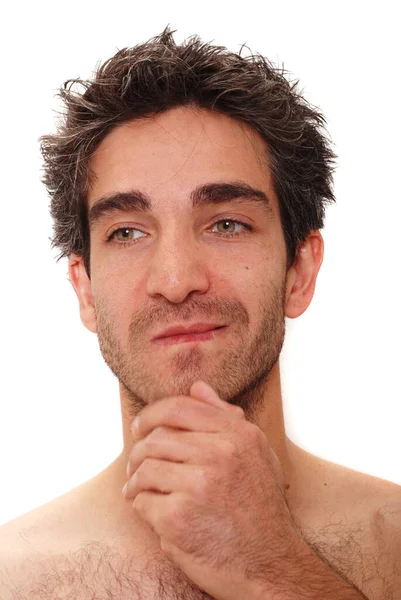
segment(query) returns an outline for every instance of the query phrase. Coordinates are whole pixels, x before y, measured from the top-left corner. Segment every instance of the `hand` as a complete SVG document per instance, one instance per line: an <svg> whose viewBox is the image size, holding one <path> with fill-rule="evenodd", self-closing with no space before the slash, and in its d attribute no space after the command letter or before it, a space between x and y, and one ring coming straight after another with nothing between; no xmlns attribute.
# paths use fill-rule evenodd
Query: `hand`
<svg viewBox="0 0 401 600"><path fill-rule="evenodd" d="M160 537L161 548L198 587L218 599L252 598L250 591L266 589L266 583L274 580L280 569L276 568L281 560L286 560L301 540L297 532L285 499L283 475L279 461L260 428L246 420L242 409L220 399L215 391L206 382L199 380L192 385L189 396L168 397L147 406L140 412L138 429L133 424L134 445L127 468L128 479L124 497L133 500L132 506Z"/></svg>

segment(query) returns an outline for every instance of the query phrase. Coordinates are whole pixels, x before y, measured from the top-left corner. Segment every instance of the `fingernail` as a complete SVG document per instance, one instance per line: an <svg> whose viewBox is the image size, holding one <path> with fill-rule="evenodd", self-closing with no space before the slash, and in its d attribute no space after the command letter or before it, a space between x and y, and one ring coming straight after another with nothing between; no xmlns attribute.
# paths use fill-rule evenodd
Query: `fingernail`
<svg viewBox="0 0 401 600"><path fill-rule="evenodd" d="M125 496L126 490L127 490L128 482L124 485L124 486L122 490L122 496Z"/></svg>

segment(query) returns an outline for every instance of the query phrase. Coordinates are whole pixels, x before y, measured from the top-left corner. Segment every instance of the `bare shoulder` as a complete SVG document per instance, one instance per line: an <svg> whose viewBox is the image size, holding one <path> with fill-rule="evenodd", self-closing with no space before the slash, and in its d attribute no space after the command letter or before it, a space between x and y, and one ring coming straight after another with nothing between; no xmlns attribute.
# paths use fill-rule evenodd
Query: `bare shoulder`
<svg viewBox="0 0 401 600"><path fill-rule="evenodd" d="M352 518L363 521L365 518L369 524L372 535L378 542L390 544L397 541L399 543L401 532L401 485L342 466L329 463L333 476L332 499L333 503L339 503L345 514L349 514Z"/></svg>
<svg viewBox="0 0 401 600"><path fill-rule="evenodd" d="M25 596L21 593L20 586L25 587L27 582L35 576L40 566L40 548L35 537L29 534L35 530L35 519L31 515L36 515L38 511L31 511L0 526L0 596L1 600L10 600L16 598L19 600L25 600Z"/></svg>
<svg viewBox="0 0 401 600"><path fill-rule="evenodd" d="M80 541L72 546L67 552L54 550L47 544L44 550L38 552L25 543L16 543L13 535L14 548L11 554L0 550L0 600L52 600L66 598L77 600L86 600L90 598L118 598L118 600L153 600L160 597L173 599L200 600L205 597L202 591L189 580L160 549L156 553L153 548L143 549L139 552L128 551L117 543L105 539Z"/></svg>
<svg viewBox="0 0 401 600"><path fill-rule="evenodd" d="M297 475L297 487L302 490L302 502L298 511L297 496L294 496L295 512L294 518L301 534L312 549L327 562L345 579L351 582L371 600L401 600L401 486L393 483L320 458L290 443L290 448L295 460Z"/></svg>
<svg viewBox="0 0 401 600"><path fill-rule="evenodd" d="M401 600L401 488L398 484L365 474L346 469L343 473L345 484L350 491L349 500L349 511L355 515L355 521L360 527L362 540L366 540L366 551L361 547L361 553L365 558L365 566L362 573L364 585L368 585L369 580L377 579L377 590L381 590L377 597L392 600Z"/></svg>
<svg viewBox="0 0 401 600"><path fill-rule="evenodd" d="M349 537L345 537L348 548L353 550L355 567L359 563L359 569L354 567L355 576L353 582L370 600L401 600L401 486L391 482L357 472L353 476L345 473L354 494L349 497L355 499L355 506L350 509L355 511L356 533L351 530Z"/></svg>
<svg viewBox="0 0 401 600"><path fill-rule="evenodd" d="M29 558L30 553L27 548L27 541L24 540L19 525L21 521L18 518L0 527L0 598L3 600L26 599L18 591L19 583L28 576L32 568Z"/></svg>
<svg viewBox="0 0 401 600"><path fill-rule="evenodd" d="M67 578L73 579L73 572L78 579L80 569L88 569L90 561L95 561L97 556L105 557L109 549L106 543L101 543L102 538L101 531L98 537L98 544L93 538L93 529L89 529L85 511L76 508L80 499L76 492L72 491L30 511L0 526L0 600L45 600L56 597L53 587L57 585L63 585L63 572Z"/></svg>
<svg viewBox="0 0 401 600"><path fill-rule="evenodd" d="M375 542L376 553L373 560L372 570L376 568L381 576L384 590L388 590L388 596L382 596L397 600L401 600L401 486L396 484L373 477L370 486L377 491L372 504L370 520L370 533Z"/></svg>
<svg viewBox="0 0 401 600"><path fill-rule="evenodd" d="M164 564L161 574L156 570L160 561L151 548L143 544L141 536L123 519L125 533L121 532L118 519L112 519L109 510L106 514L101 510L95 511L88 489L74 490L0 526L0 600L53 600L57 598L73 598L79 600L90 598L118 598L122 600L136 600L157 597L144 592L143 584L150 591L164 572L172 572L171 566ZM91 511L85 510L85 506L91 506Z"/></svg>

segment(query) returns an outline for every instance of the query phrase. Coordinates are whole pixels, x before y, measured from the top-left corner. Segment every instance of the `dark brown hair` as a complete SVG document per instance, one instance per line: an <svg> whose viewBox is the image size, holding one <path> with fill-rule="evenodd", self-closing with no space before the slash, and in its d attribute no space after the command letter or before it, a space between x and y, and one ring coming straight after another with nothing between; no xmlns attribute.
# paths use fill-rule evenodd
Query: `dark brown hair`
<svg viewBox="0 0 401 600"><path fill-rule="evenodd" d="M86 196L90 182L89 159L104 137L118 124L131 119L153 116L176 106L194 105L229 115L252 126L268 144L268 161L280 207L280 214L287 250L287 269L293 264L297 249L313 229L320 229L324 227L325 203L336 201L332 190L335 155L325 134L325 118L318 109L307 102L297 90L298 82L290 82L284 77L285 71L277 68L261 54L244 57L232 52L223 47L201 42L199 36L192 36L177 46L168 25L161 34L135 47L122 49L98 68L92 80L75 79L66 81L58 93L66 104L66 111L59 122L56 134L41 137L41 150L44 160L44 182L51 198L50 208L54 223L53 247L61 249L59 257L68 256L73 252L83 256L88 274L90 242L87 220Z"/></svg>

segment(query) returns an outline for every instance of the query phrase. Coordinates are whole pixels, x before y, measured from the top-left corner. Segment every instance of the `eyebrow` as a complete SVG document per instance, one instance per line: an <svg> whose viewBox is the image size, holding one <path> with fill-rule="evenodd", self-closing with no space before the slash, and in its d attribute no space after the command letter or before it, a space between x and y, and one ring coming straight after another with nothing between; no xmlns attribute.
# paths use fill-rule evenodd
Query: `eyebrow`
<svg viewBox="0 0 401 600"><path fill-rule="evenodd" d="M262 209L265 214L271 219L275 218L271 203L268 197L262 190L255 188L244 182L240 181L234 182L222 183L210 183L201 185L197 187L191 192L190 197L192 204L192 208L196 210L202 207L213 205L218 205L238 200L243 200L245 204L255 205ZM109 195L104 196L95 202L89 211L88 219L90 225L93 225L102 218L115 212L133 211L147 213L152 212L152 205L151 198L146 194L138 190L132 190L128 192L119 192Z"/></svg>

